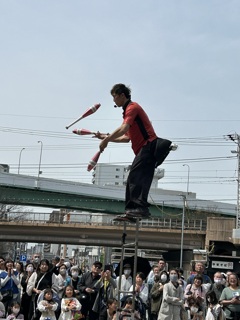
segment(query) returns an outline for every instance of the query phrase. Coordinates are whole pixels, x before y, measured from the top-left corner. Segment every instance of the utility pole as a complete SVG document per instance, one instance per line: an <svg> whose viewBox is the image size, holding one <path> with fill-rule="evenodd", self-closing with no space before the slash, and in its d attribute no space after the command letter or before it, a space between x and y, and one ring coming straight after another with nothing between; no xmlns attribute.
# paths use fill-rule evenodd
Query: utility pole
<svg viewBox="0 0 240 320"><path fill-rule="evenodd" d="M227 135L228 138L236 144L237 144L237 150L232 150L231 152L235 154L237 154L238 164L238 169L237 167L238 172L237 173L237 200L236 225L236 229L240 229L240 135L236 134L231 134Z"/></svg>
<svg viewBox="0 0 240 320"><path fill-rule="evenodd" d="M180 268L183 268L183 250L184 234L184 227L185 217L186 201L186 197L185 195L181 195L181 196L183 200L183 205L182 220L181 237L180 254Z"/></svg>

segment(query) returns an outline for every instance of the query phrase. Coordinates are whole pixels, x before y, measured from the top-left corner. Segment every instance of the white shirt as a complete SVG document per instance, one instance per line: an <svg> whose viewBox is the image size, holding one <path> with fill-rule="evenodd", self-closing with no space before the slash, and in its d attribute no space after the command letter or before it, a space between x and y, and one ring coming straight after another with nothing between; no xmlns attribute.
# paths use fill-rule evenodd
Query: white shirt
<svg viewBox="0 0 240 320"><path fill-rule="evenodd" d="M128 278L123 274L121 278L121 287L120 291L127 291L124 293L120 293L120 299L124 298L123 297L127 295L129 290L132 285L132 276L129 276ZM119 285L119 278L118 276L116 280L117 287L117 291L118 293Z"/></svg>

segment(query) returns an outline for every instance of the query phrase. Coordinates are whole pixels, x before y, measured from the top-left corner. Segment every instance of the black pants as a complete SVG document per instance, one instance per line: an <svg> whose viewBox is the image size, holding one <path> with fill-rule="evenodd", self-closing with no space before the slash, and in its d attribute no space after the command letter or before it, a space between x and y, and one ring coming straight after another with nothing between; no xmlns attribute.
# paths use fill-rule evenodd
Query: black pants
<svg viewBox="0 0 240 320"><path fill-rule="evenodd" d="M154 154L155 149L156 145L156 140L147 143L145 146L144 145L138 154L134 159L130 170L127 182L125 198L125 209L129 209L141 207L145 208L149 206L147 201L149 192L151 185L153 179L156 161Z"/></svg>

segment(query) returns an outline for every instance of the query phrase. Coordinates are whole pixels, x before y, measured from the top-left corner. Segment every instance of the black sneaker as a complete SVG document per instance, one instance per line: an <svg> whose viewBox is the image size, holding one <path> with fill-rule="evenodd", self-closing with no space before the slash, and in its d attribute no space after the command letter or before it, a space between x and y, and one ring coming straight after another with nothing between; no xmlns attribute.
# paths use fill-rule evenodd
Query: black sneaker
<svg viewBox="0 0 240 320"><path fill-rule="evenodd" d="M148 208L146 207L138 207L140 208L131 209L127 209L126 211L126 215L130 217L141 218L146 218L146 219L150 217L151 217L151 213L150 213Z"/></svg>
<svg viewBox="0 0 240 320"><path fill-rule="evenodd" d="M113 221L126 222L132 223L136 223L137 219L133 217L126 215L128 214L123 214L121 215L117 215L113 220Z"/></svg>

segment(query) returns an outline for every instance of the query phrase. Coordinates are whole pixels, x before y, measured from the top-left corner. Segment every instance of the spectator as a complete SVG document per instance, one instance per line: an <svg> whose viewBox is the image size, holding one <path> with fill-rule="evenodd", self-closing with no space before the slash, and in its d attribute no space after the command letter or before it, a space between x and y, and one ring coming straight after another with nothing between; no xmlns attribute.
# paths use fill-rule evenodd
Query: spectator
<svg viewBox="0 0 240 320"><path fill-rule="evenodd" d="M2 272L6 270L5 265L5 260L1 255L0 258L0 275L1 273Z"/></svg>
<svg viewBox="0 0 240 320"><path fill-rule="evenodd" d="M71 285L72 285L72 280L70 276L69 276L67 272L67 268L65 264L64 264L60 266L59 273L56 277L57 278L58 288L58 295L61 300L63 293L63 292L66 286Z"/></svg>
<svg viewBox="0 0 240 320"><path fill-rule="evenodd" d="M48 288L55 290L55 292L58 292L58 285L57 281L56 276L52 271L48 271L50 270L50 264L48 260L46 259L42 259L39 264L38 268L37 269L30 277L28 281L27 288L27 294L32 297L32 302L30 306L29 314L30 320L33 315L35 319L39 319L40 318L40 314L36 311L38 297L42 291Z"/></svg>
<svg viewBox="0 0 240 320"><path fill-rule="evenodd" d="M228 283L229 283L228 287L224 288L221 295L219 303L223 306L225 314L227 319L240 319L240 302L239 298L240 294L240 288L238 284L238 278L236 274L235 273L231 273L228 277Z"/></svg>
<svg viewBox="0 0 240 320"><path fill-rule="evenodd" d="M19 281L17 275L18 277L18 272L13 270L13 261L11 260L6 260L5 262L6 270L1 272L0 274L1 286L1 293L3 297L2 301L5 307L5 308L7 312L9 307L13 302L17 301L18 297L19 290L18 289Z"/></svg>
<svg viewBox="0 0 240 320"><path fill-rule="evenodd" d="M55 273L57 275L59 274L59 270L61 265L64 263L64 259L60 259L60 257L59 256L55 256L52 260L52 267L53 265L52 269L53 273Z"/></svg>
<svg viewBox="0 0 240 320"><path fill-rule="evenodd" d="M10 307L10 311L9 314L6 319L8 320L23 319L24 319L24 315L20 313L20 304L16 301L12 303Z"/></svg>
<svg viewBox="0 0 240 320"><path fill-rule="evenodd" d="M67 274L70 275L70 270L72 266L73 265L69 262L71 261L65 261L64 264L65 265L67 270Z"/></svg>
<svg viewBox="0 0 240 320"><path fill-rule="evenodd" d="M210 319L208 317L209 313L211 315L213 315L214 319L221 319L220 316L222 312L222 310L221 306L218 302L217 296L216 295L214 291L211 291L206 294L207 307L206 319Z"/></svg>
<svg viewBox="0 0 240 320"><path fill-rule="evenodd" d="M152 287L154 283L154 279L156 275L159 275L162 270L160 271L159 265L154 265L152 268L152 276L147 278L147 282L149 291L151 291Z"/></svg>
<svg viewBox="0 0 240 320"><path fill-rule="evenodd" d="M48 320L46 319L52 320L56 320L55 311L57 310L58 306L58 305L53 299L53 291L49 288L48 288L44 290L44 295L42 300L38 303L37 307L41 314L40 320Z"/></svg>
<svg viewBox="0 0 240 320"><path fill-rule="evenodd" d="M203 313L202 308L200 302L193 296L188 299L188 304L187 313L188 319L199 320L203 320Z"/></svg>
<svg viewBox="0 0 240 320"><path fill-rule="evenodd" d="M71 285L67 285L69 286L66 286L63 293L63 297L61 301L61 313L59 319L60 320L70 320L74 319L74 313L81 310L81 305L77 298L75 296L74 289Z"/></svg>
<svg viewBox="0 0 240 320"><path fill-rule="evenodd" d="M40 261L40 253L36 253L32 255L32 258L31 263L33 264L34 270L35 271L36 271L39 265Z"/></svg>
<svg viewBox="0 0 240 320"><path fill-rule="evenodd" d="M168 271L166 269L167 265L166 260L162 257L161 257L158 262L159 272L159 273L164 270ZM147 278L149 282L152 277L153 280L154 274L153 270L151 270Z"/></svg>
<svg viewBox="0 0 240 320"><path fill-rule="evenodd" d="M99 319L100 320L117 320L116 317L117 303L116 299L108 299L107 304L107 309L102 311L100 314Z"/></svg>
<svg viewBox="0 0 240 320"><path fill-rule="evenodd" d="M203 284L203 278L199 275L197 275L194 277L193 284L189 284L187 285L185 290L184 297L186 299L185 304L186 308L190 309L189 303L189 299L193 298L191 297L195 298L200 306L203 313L204 314L205 314L206 306L206 290L202 284Z"/></svg>
<svg viewBox="0 0 240 320"><path fill-rule="evenodd" d="M225 285L223 285L223 274L219 271L214 274L214 282L211 286L209 290L210 291L214 291L215 294L218 302L220 299L221 294L223 290L225 287Z"/></svg>
<svg viewBox="0 0 240 320"><path fill-rule="evenodd" d="M132 285L133 281L131 274L132 271L131 266L130 264L125 264L123 267L123 274L121 277L121 287L120 291L124 291L125 292L120 292L120 300L125 296L127 295L129 290ZM116 279L117 289L116 294L118 293L119 287L119 277L120 277L119 275Z"/></svg>
<svg viewBox="0 0 240 320"><path fill-rule="evenodd" d="M79 287L80 291L80 302L82 306L81 312L86 319L88 315L90 320L97 320L99 315L95 312L92 310L98 291L99 290L95 288L95 285L100 278L101 278L100 274L102 269L102 263L98 261L95 261L92 266L91 271L84 273L80 281Z"/></svg>
<svg viewBox="0 0 240 320"><path fill-rule="evenodd" d="M169 275L169 277L170 281L164 285L163 290L163 297L162 302L158 316L158 320L178 320L180 319L180 315L181 307L183 307L183 301L182 297L183 295L182 288L178 283L179 276L178 271L177 269L171 269Z"/></svg>
<svg viewBox="0 0 240 320"><path fill-rule="evenodd" d="M135 305L135 310L133 310L133 299L130 297L128 297L125 302L124 307L120 315L119 319L122 320L129 320L132 314L133 312L134 316L134 320L139 320L143 319L141 317L140 311L136 307L136 302Z"/></svg>
<svg viewBox="0 0 240 320"><path fill-rule="evenodd" d="M21 304L22 293L22 289L21 282L24 272L24 268L23 263L18 261L18 262L15 263L15 268L18 274L17 273L18 282L19 280L18 288L19 294L18 292L18 297L17 301Z"/></svg>
<svg viewBox="0 0 240 320"><path fill-rule="evenodd" d="M22 312L24 316L24 320L28 320L30 304L31 304L31 296L28 295L26 291L29 278L30 278L34 271L33 265L32 263L28 263L25 267L25 271L22 277L21 281L22 293L21 306Z"/></svg>
<svg viewBox="0 0 240 320"><path fill-rule="evenodd" d="M101 277L96 283L94 286L98 291L94 304L93 309L96 313L99 313L107 309L107 303L108 299L114 299L116 294L115 292L117 285L116 286L116 281L113 279L111 270L106 270L101 272Z"/></svg>
<svg viewBox="0 0 240 320"><path fill-rule="evenodd" d="M147 310L148 314L148 318L151 320L151 290L155 282L156 275L157 276L159 276L159 267L158 265L154 265L152 268L153 273L153 277L148 278L147 282L149 295L148 296L148 304L147 302L148 308Z"/></svg>
<svg viewBox="0 0 240 320"><path fill-rule="evenodd" d="M168 275L166 271L164 269L158 276L156 275L154 279L154 283L152 288L151 291L150 298L151 296L150 304L151 302L151 313L149 318L152 320L157 320L158 314L161 306L163 294L163 289L164 285L168 282Z"/></svg>
<svg viewBox="0 0 240 320"><path fill-rule="evenodd" d="M77 265L73 266L72 266L70 270L71 277L72 283L72 285L74 289L74 293L75 293L77 299L80 299L80 292L79 288L81 276L81 271Z"/></svg>
<svg viewBox="0 0 240 320"><path fill-rule="evenodd" d="M177 268L179 273L179 284L181 284L183 288L183 292L185 291L187 283L185 280L183 273L184 273L182 268Z"/></svg>
<svg viewBox="0 0 240 320"><path fill-rule="evenodd" d="M2 300L2 296L0 292L0 319L1 318L5 318L5 314L6 312L4 304L1 302Z"/></svg>
<svg viewBox="0 0 240 320"><path fill-rule="evenodd" d="M142 272L138 272L136 275L136 280L135 289L134 289L132 284L131 288L130 286L129 293L135 291L136 295L136 297L140 297L142 301L145 305L147 305L148 297L148 287L146 283L144 282L145 280L145 276Z"/></svg>
<svg viewBox="0 0 240 320"><path fill-rule="evenodd" d="M229 286L229 277L233 272L229 270L226 272L226 286Z"/></svg>
<svg viewBox="0 0 240 320"><path fill-rule="evenodd" d="M197 275L201 276L203 280L203 284L212 284L212 282L208 275L204 274L205 268L204 263L202 262L196 262L195 264L194 271L188 278L187 280L187 284L193 284L195 276ZM208 288L206 287L205 287L206 289Z"/></svg>

